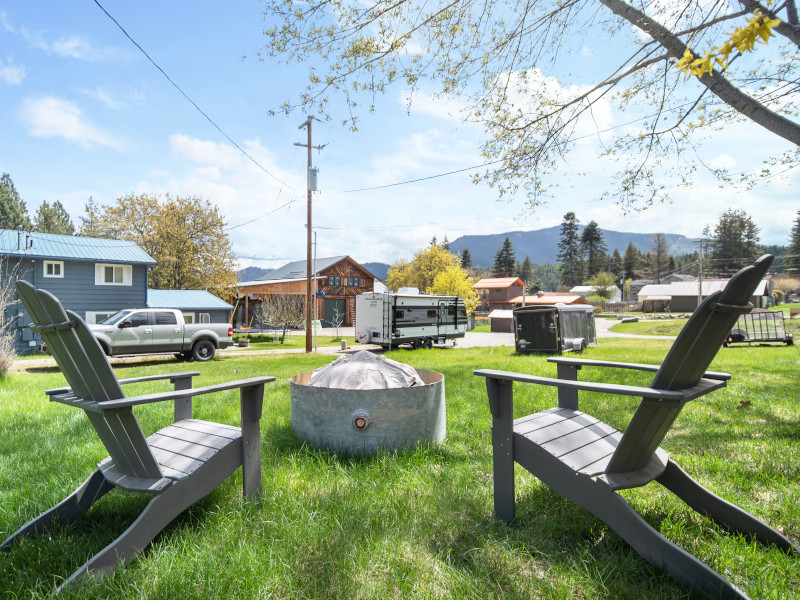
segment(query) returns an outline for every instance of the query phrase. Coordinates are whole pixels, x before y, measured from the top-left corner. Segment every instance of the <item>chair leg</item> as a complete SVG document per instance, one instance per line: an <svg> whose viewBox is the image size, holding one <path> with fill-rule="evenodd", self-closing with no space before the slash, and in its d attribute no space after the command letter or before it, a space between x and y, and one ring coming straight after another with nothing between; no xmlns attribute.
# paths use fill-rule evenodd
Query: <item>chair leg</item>
<svg viewBox="0 0 800 600"><path fill-rule="evenodd" d="M719 497L708 490L690 476L673 461L669 461L664 473L655 480L674 493L696 511L710 518L719 524L732 530L753 538L766 545L774 545L784 551L792 550L800 555L800 549L787 538L751 514Z"/></svg>
<svg viewBox="0 0 800 600"><path fill-rule="evenodd" d="M644 558L654 565L662 569L676 581L711 597L729 600L743 600L749 598L744 592L697 558L665 538L635 512L631 506L617 493L609 491L605 493L593 494L590 502L584 495L582 505L606 523L635 549Z"/></svg>
<svg viewBox="0 0 800 600"><path fill-rule="evenodd" d="M90 508L92 504L113 488L112 484L108 483L100 471L96 470L71 494L57 505L35 518L9 537L0 545L0 549L6 549L23 536L33 536L45 532L56 519L63 524L72 522L81 514Z"/></svg>
<svg viewBox="0 0 800 600"><path fill-rule="evenodd" d="M127 564L151 542L169 523L190 506L216 489L235 469L241 458L241 446L237 444L230 444L205 463L203 470L199 470L189 477L178 481L153 498L134 522L114 541L84 564L59 586L56 594L77 583L87 575L102 575L114 571L118 566Z"/></svg>

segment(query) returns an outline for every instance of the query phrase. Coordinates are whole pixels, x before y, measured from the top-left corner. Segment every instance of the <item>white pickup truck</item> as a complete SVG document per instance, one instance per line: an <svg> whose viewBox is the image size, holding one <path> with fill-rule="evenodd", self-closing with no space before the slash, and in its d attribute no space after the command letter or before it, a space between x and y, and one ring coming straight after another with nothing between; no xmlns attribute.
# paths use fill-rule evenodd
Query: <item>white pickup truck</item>
<svg viewBox="0 0 800 600"><path fill-rule="evenodd" d="M99 324L88 325L107 356L173 353L179 358L193 358L198 361L206 361L213 358L217 349L224 349L232 344L232 328L226 323L207 323L185 324L181 311L170 309L126 309L118 312Z"/></svg>

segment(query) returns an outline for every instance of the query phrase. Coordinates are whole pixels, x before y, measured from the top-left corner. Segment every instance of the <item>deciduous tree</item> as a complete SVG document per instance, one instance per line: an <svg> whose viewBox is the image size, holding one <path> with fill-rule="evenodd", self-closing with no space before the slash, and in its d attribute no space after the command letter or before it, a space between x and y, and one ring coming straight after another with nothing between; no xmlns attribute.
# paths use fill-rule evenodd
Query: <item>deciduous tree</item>
<svg viewBox="0 0 800 600"><path fill-rule="evenodd" d="M33 227L36 232L70 235L74 235L75 227L71 220L70 216L59 200L55 200L51 206L46 200L39 207L34 217Z"/></svg>
<svg viewBox="0 0 800 600"><path fill-rule="evenodd" d="M451 267L460 267L458 257L452 254L440 246L432 244L427 248L418 251L410 263L402 259L395 262L388 270L386 285L395 292L402 287L415 287L424 293L433 286L436 276Z"/></svg>
<svg viewBox="0 0 800 600"><path fill-rule="evenodd" d="M287 330L291 328L300 328L305 322L305 295L276 294L264 297L255 311L255 317L261 324L268 324L281 329L280 343L283 344L285 339Z"/></svg>
<svg viewBox="0 0 800 600"><path fill-rule="evenodd" d="M99 216L98 231L102 237L133 240L158 263L149 273L149 285L156 289L204 289L222 298L230 299L236 284L235 259L228 236L224 230L225 222L216 206L206 200L194 197L189 198L142 194L119 197L114 205L104 206Z"/></svg>
<svg viewBox="0 0 800 600"><path fill-rule="evenodd" d="M484 154L499 165L479 177L497 188L501 196L526 187L535 206L545 185L543 177L561 165L561 158L590 130L619 162L615 198L624 205L651 203L666 197L661 175L670 167L689 185L694 177L686 165L703 134L736 122L749 121L772 133L777 143L771 165L800 163L800 125L798 119L800 76L800 32L794 0L777 3L749 0L730 2L679 2L606 0L566 1L437 0L422 3L411 0L310 0L304 4L287 0L266 0L267 38L266 55L297 62L309 61L309 85L298 101L286 101L285 111L301 106L327 115L337 91L348 109L345 124L356 127L362 98L367 111L374 107L374 97L396 83L411 91L432 89L436 97L458 97L464 100L463 119L482 122L487 132ZM564 53L580 54L589 32L606 59L588 83L554 69ZM603 101L630 115L628 126L603 130L594 120ZM722 181L729 178L725 171L716 171Z"/></svg>
<svg viewBox="0 0 800 600"><path fill-rule="evenodd" d="M615 276L608 272L603 271L597 273L588 280L586 281L585 285L592 286L593 290L593 295L604 299L605 300L611 300L614 296L616 285Z"/></svg>
<svg viewBox="0 0 800 600"><path fill-rule="evenodd" d="M473 282L466 271L458 265L451 266L437 274L432 285L427 291L432 294L436 294L454 296L460 297L464 302L467 313L470 314L475 310L478 304L478 296L475 290L472 288Z"/></svg>
<svg viewBox="0 0 800 600"><path fill-rule="evenodd" d="M724 274L734 272L755 259L759 253L758 243L760 230L746 213L742 210L729 209L722 213L713 231L706 227L703 233L709 240L709 257L714 271Z"/></svg>

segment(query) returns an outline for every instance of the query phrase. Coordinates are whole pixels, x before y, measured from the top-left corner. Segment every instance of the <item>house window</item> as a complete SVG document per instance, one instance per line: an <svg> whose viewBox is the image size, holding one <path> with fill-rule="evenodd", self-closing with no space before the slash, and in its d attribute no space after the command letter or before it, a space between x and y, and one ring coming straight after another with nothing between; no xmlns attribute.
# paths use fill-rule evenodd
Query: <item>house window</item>
<svg viewBox="0 0 800 600"><path fill-rule="evenodd" d="M202 323L210 323L211 321L210 314L208 313L200 313L199 318L199 322Z"/></svg>
<svg viewBox="0 0 800 600"><path fill-rule="evenodd" d="M329 279L329 285L334 287L341 286L341 277L339 276L330 276Z"/></svg>
<svg viewBox="0 0 800 600"><path fill-rule="evenodd" d="M183 316L185 324L190 324L195 322L195 313L183 312Z"/></svg>
<svg viewBox="0 0 800 600"><path fill-rule="evenodd" d="M359 278L357 277L352 277L348 279L348 286L353 287L358 287L359 285Z"/></svg>
<svg viewBox="0 0 800 600"><path fill-rule="evenodd" d="M64 265L63 261L56 261L45 260L43 263L43 276L50 278L63 278L64 269Z"/></svg>
<svg viewBox="0 0 800 600"><path fill-rule="evenodd" d="M132 265L106 264L99 263L95 265L95 285L102 285L132 286Z"/></svg>
<svg viewBox="0 0 800 600"><path fill-rule="evenodd" d="M99 324L101 323L116 313L115 311L87 311L85 319L87 324Z"/></svg>

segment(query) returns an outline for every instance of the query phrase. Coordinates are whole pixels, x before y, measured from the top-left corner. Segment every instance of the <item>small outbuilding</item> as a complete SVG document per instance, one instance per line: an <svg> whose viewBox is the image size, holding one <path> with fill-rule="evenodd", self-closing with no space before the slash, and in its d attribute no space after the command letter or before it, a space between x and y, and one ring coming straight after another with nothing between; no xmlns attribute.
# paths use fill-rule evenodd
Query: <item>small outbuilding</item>
<svg viewBox="0 0 800 600"><path fill-rule="evenodd" d="M490 321L490 331L494 333L513 333L513 310L509 309L495 309L489 313L488 317Z"/></svg>

